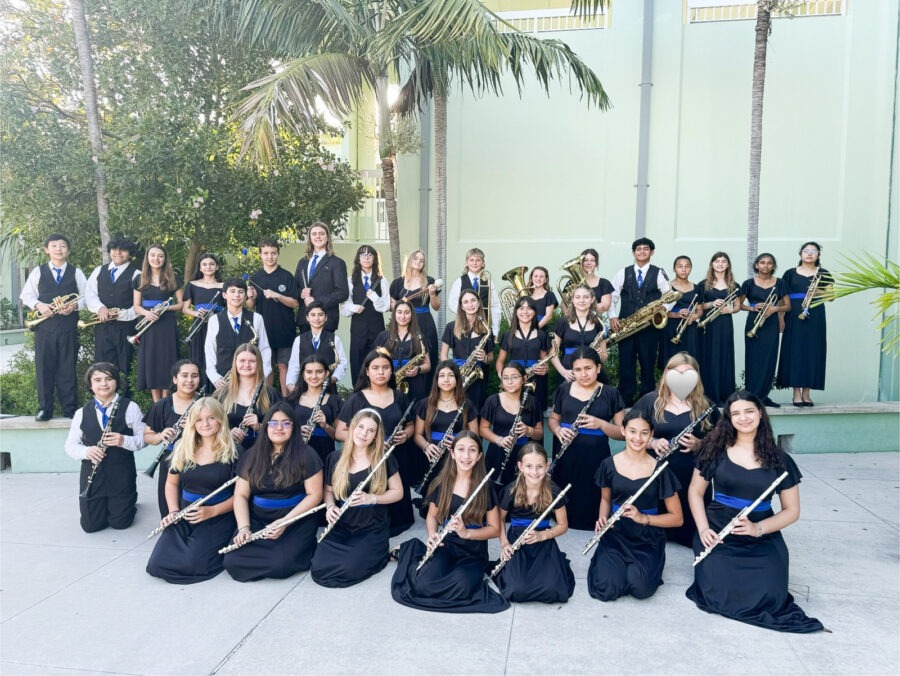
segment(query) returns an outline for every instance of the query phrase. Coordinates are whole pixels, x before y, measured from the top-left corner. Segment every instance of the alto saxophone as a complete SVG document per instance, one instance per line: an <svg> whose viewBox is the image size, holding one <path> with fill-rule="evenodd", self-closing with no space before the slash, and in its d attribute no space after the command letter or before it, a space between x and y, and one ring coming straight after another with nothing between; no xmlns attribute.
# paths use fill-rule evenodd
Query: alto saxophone
<svg viewBox="0 0 900 676"><path fill-rule="evenodd" d="M460 372L463 382L463 389L465 390L476 381L484 378L484 374L482 369L475 358L475 353L480 350L483 350L491 335L490 329L485 325L486 332L477 345L460 368Z"/></svg>
<svg viewBox="0 0 900 676"><path fill-rule="evenodd" d="M658 330L665 327L668 321L667 312L664 306L669 303L674 303L682 297L682 292L673 289L663 294L660 298L639 309L633 314L619 321L619 329L609 335L608 345L611 346L635 334L651 325Z"/></svg>
<svg viewBox="0 0 900 676"><path fill-rule="evenodd" d="M418 337L420 344L420 352L412 357L395 371L396 386L398 390L405 394L409 392L409 385L406 381L409 371L423 363L427 355L426 344L421 333Z"/></svg>

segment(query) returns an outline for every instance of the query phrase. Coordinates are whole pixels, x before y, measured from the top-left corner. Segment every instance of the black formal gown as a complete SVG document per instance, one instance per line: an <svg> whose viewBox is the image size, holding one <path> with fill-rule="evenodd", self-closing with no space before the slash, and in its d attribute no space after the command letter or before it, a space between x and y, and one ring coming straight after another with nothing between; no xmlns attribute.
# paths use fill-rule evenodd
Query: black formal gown
<svg viewBox="0 0 900 676"><path fill-rule="evenodd" d="M432 367L438 363L439 345L436 325L430 309L431 298L429 294L408 301L414 309L418 326L425 338ZM392 281L389 288L389 295L394 300L401 300L419 290L407 290L404 285L405 279L401 277ZM432 276L427 276L427 285L433 284L435 280Z"/></svg>
<svg viewBox="0 0 900 676"><path fill-rule="evenodd" d="M745 371L744 376L745 388L762 399L767 398L774 383L778 356L780 331L777 312L767 318L753 338L744 337L745 347ZM772 289L759 287L752 278L745 281L741 287L740 295L746 297L745 304L752 306L765 303ZM776 298L775 305L779 304L783 296L787 294L786 286L783 280L776 278L775 290ZM751 330L758 316L757 312L747 312L744 330L745 334Z"/></svg>
<svg viewBox="0 0 900 676"><path fill-rule="evenodd" d="M697 328L696 321L686 326L678 344L673 344L672 340L676 335L681 319L669 317L667 324L663 331L662 348L660 352L661 368L663 368L670 358L680 352L686 352L695 358L699 363L701 359L701 331ZM697 303L703 302L700 286L695 285L691 291L685 292L672 308L672 313L687 309L697 296L701 296Z"/></svg>
<svg viewBox="0 0 900 676"><path fill-rule="evenodd" d="M546 541L523 545L506 564L494 580L502 596L510 602L566 603L573 593L575 582L570 563L565 553L560 550L555 538ZM503 488L500 500L501 509L508 513L510 520L507 537L512 545L525 530L542 513L531 506L514 506L514 482ZM551 528L553 512L544 520L534 530L541 531ZM554 499L559 495L560 489L553 483L551 488ZM565 506L568 496L564 496L553 511Z"/></svg>
<svg viewBox="0 0 900 676"><path fill-rule="evenodd" d="M324 465L327 458L336 448L335 442L320 425L315 425L308 443L316 452ZM329 393L321 407L327 424L334 427L344 404L337 394ZM309 420L313 409L297 402L293 403L295 425L304 426Z"/></svg>
<svg viewBox="0 0 900 676"><path fill-rule="evenodd" d="M236 526L233 510L194 525L184 519L162 531L152 552L146 569L149 574L175 584L190 584L207 580L217 576L224 568L223 557L217 551L230 543ZM182 509L199 498L213 492L234 476L234 467L232 463L213 463L198 465L180 473L181 493L179 508ZM203 505L210 506L229 500L233 494L233 485L215 495Z"/></svg>
<svg viewBox="0 0 900 676"><path fill-rule="evenodd" d="M310 565L310 573L315 582L326 587L348 587L363 581L382 570L388 562L389 548L389 505L367 505L348 509L337 524L318 545ZM341 454L338 450L328 457L325 467L326 485L331 487L333 474ZM349 474L349 495L369 474L369 468ZM388 478L398 474L399 468L392 454L386 464ZM338 506L343 506L343 501L337 501ZM365 492L372 492L367 488Z"/></svg>
<svg viewBox="0 0 900 676"><path fill-rule="evenodd" d="M160 389L169 390L173 388L171 370L174 363L179 359L177 313L170 311L165 311L160 318L139 337L136 386L138 390ZM133 283L134 289L140 291L144 309L150 310L171 297L175 297L176 291L181 285L181 280L176 278L176 287L167 292L152 284L140 290L140 276L136 276Z"/></svg>
<svg viewBox="0 0 900 676"><path fill-rule="evenodd" d="M414 453L420 453L410 436L409 440L395 449L392 454L398 466L403 488L403 496L401 500L388 506L390 521L390 535L394 536L403 532L414 524L414 516L410 488L414 479L417 460ZM390 436L401 419L410 402L403 393L394 391L394 402L384 409L369 402L361 390L349 396L339 415L339 419L348 425L356 413L363 408L372 408L380 414L386 437ZM406 421L413 422L412 411Z"/></svg>
<svg viewBox="0 0 900 676"><path fill-rule="evenodd" d="M559 302L553 291L549 291L541 298L537 298L531 296L536 305L536 311L535 322L538 323L546 316L547 307L553 305L554 309L559 307ZM544 326L550 326L548 324Z"/></svg>
<svg viewBox="0 0 900 676"><path fill-rule="evenodd" d="M469 355L476 349L483 338L483 335L469 336L457 339L454 334L455 322L450 322L446 325L442 338L442 343L447 344L452 352L454 362L461 368L466 361ZM490 375L490 365L486 362L477 362L483 373L483 378L475 381L466 391L467 396L480 410L484 403L487 395L487 381ZM486 342L484 348L486 355L493 353L495 344L494 338L490 337Z"/></svg>
<svg viewBox="0 0 900 676"><path fill-rule="evenodd" d="M228 423L230 428L233 429L239 427L249 407L241 404L235 404L227 414ZM258 434L256 430L248 428L244 441L240 445L239 450L247 451L252 447L256 440ZM282 399L280 393L272 388L266 386L266 390L269 398L270 406ZM267 411L262 409L261 406L257 405L257 416L261 422Z"/></svg>
<svg viewBox="0 0 900 676"><path fill-rule="evenodd" d="M161 432L165 429L174 426L181 416L175 412L171 394L154 403L142 420L147 426L155 432ZM166 447L166 453L161 460L157 472L157 498L161 518L169 514L168 505L165 495L165 485L174 445L174 441Z"/></svg>
<svg viewBox="0 0 900 676"><path fill-rule="evenodd" d="M577 348L584 346L589 346L598 334L600 329L595 325L593 329L583 331L577 328L572 328L566 319L563 318L559 320L554 328L554 333L561 338L559 360L566 369L571 369L572 365L572 360L571 356Z"/></svg>
<svg viewBox="0 0 900 676"><path fill-rule="evenodd" d="M425 544L417 538L408 540L400 546L398 565L392 579L391 590L394 600L406 606L422 610L453 613L496 613L509 608L509 602L490 588L485 577L488 555L487 541L464 540L452 531L444 540L431 559L419 572L415 571L426 550ZM450 506L450 515L454 514L465 501L463 497L453 494ZM498 505L493 487L486 487L490 494L488 511ZM437 502L439 495L439 488L428 496L427 502ZM466 526L477 528L482 526Z"/></svg>
<svg viewBox="0 0 900 676"><path fill-rule="evenodd" d="M220 294L216 304L212 302L217 293L221 294L221 288L205 288L190 282L185 286L183 297L186 302L190 302L195 310L206 310L218 313L224 310L224 301ZM200 373L201 385L206 386L208 392L212 392L213 389L206 375L205 344L210 318L208 318L194 335L189 344L190 358L200 366Z"/></svg>
<svg viewBox="0 0 900 676"><path fill-rule="evenodd" d="M665 564L666 529L642 525L629 518L622 517L598 542L590 563L587 579L589 592L592 597L604 601L611 601L628 594L642 600L652 596L663 582L662 575ZM629 479L617 471L612 457L604 460L595 477L597 486L610 489L612 494L611 516L630 497L640 489L650 475L637 479ZM676 493L680 485L670 469L666 468L633 504L642 514L658 514L658 504Z"/></svg>
<svg viewBox="0 0 900 676"><path fill-rule="evenodd" d="M827 347L826 332L826 314L824 305L810 308L808 317L804 320L799 319L802 312L802 303L813 277L802 276L793 268L786 271L783 276L791 301L791 312L785 314L785 329L782 337L780 358L778 367L777 386L781 388L797 387L821 390L825 389L825 372ZM823 281L819 284L819 289L833 283L830 273L822 268Z"/></svg>
<svg viewBox="0 0 900 676"><path fill-rule="evenodd" d="M489 442L486 454L486 464L488 469L495 469L494 479L496 483L502 486L512 481L517 473L517 458L520 448L531 440L524 436L516 439L515 444L507 456L507 451L494 443ZM488 421L493 432L502 437L509 435L516 415L505 410L501 404L499 394L492 394L487 399L480 412L481 419ZM527 426L533 427L542 420L542 412L538 412L530 395L522 413L521 421ZM501 469L505 456L508 459L501 475Z"/></svg>
<svg viewBox="0 0 900 676"><path fill-rule="evenodd" d="M507 352L507 364L514 362L518 363L527 369L535 365L541 359L541 352L549 352L550 346L550 339L546 332L534 328L526 335L519 331L515 336L510 332L506 332L499 341L501 348ZM536 409L542 416L547 404L549 374L541 376L534 376L533 381L536 387L531 398L537 404Z"/></svg>
<svg viewBox="0 0 900 676"><path fill-rule="evenodd" d="M313 517L307 517L286 527L279 539L259 539L224 555L224 566L233 579L242 582L271 578L282 579L308 569L316 546L316 536L318 521ZM276 459L272 469L259 486L251 485L250 508L250 528L255 532L284 517L306 497L304 482L322 470L322 463L311 447L304 445L303 450L304 473L293 486L275 487L275 472L282 456Z"/></svg>
<svg viewBox="0 0 900 676"><path fill-rule="evenodd" d="M603 461L610 456L609 438L600 430L580 429L578 435L555 466L553 476L554 481L561 486L571 483L573 487L567 495L569 527L573 529L593 531L599 514L600 491L594 480L597 470ZM603 389L586 413L609 422L626 404L617 388L603 384ZM563 383L556 391L554 399L554 412L560 414L561 425L569 428L587 402L570 395L571 383ZM554 434L553 448L554 458L559 454L561 444Z"/></svg>
<svg viewBox="0 0 900 676"><path fill-rule="evenodd" d="M685 594L703 610L765 628L794 633L810 633L824 629L822 623L806 615L788 591L789 571L789 555L781 531L763 534L760 538L730 534L694 569L695 580ZM779 492L799 484L802 476L794 460L787 454L781 453L782 469L769 468L745 469L730 460L723 450L714 460L700 470L705 479L713 483L713 500L705 507L710 529L718 532L745 506L751 504L785 469L789 473L775 491ZM764 501L749 516L750 521L757 522L773 515L770 501ZM693 551L699 555L704 548L696 534Z"/></svg>
<svg viewBox="0 0 900 676"><path fill-rule="evenodd" d="M676 451L667 457L669 464L668 470L672 472L680 484L677 492L682 510L684 521L681 527L664 529L666 539L691 548L696 527L687 499L687 493L693 474L695 463L695 453ZM638 410L645 411L654 422L654 437L670 440L683 431L693 421L689 411L676 415L668 411L664 411L662 422L654 418L654 406L657 399L657 392L652 392L641 398L635 405ZM716 424L721 416L717 408L707 419L711 426L710 431ZM707 432L701 429L702 423L693 432L694 437L703 438ZM660 513L664 513L664 504L659 504Z"/></svg>
<svg viewBox="0 0 900 676"><path fill-rule="evenodd" d="M374 343L375 347L385 347L391 354L394 371L407 364L417 353L413 348L412 338L409 333L402 342L395 344L386 329L377 336ZM430 391L433 373L430 371L425 373L419 373L415 376L406 378L407 390L406 394L411 401L417 401L427 398ZM429 347L426 339L424 346L427 354ZM432 366L437 362L432 362Z"/></svg>
<svg viewBox="0 0 900 676"><path fill-rule="evenodd" d="M735 390L734 314L720 314L702 329L701 366L701 375L706 396L720 407L725 401ZM703 288L703 302L710 303L718 299L724 299L729 295L729 290L709 289ZM704 317L712 312L711 308L704 313Z"/></svg>

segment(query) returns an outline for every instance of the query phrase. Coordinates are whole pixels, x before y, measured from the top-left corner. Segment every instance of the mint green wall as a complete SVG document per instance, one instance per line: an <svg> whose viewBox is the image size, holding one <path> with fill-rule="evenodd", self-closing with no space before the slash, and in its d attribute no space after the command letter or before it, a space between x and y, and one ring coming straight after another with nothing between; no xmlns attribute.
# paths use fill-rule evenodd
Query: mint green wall
<svg viewBox="0 0 900 676"><path fill-rule="evenodd" d="M611 29L542 34L566 41L599 74L614 106L609 112L590 111L565 82L546 97L537 86L529 87L520 101L512 84L503 98L474 99L457 91L451 96L448 127L448 277L460 273L466 248L483 247L496 279L511 266L544 264L558 277L558 266L590 245L601 251L600 273L608 277L630 261L630 242L634 239L640 80L642 2L618 2L613 6ZM780 273L796 263L799 244L810 238L822 243L825 266L839 269L841 253L885 252L895 107L898 1L878 2L851 2L845 16L775 20L769 46L764 121L759 250L776 254ZM681 2L655 3L647 234L657 242L656 263L669 269L676 254L693 256L696 281L704 274L710 255L720 248L730 252L739 281L745 278L749 130L754 21L683 25ZM842 300L829 307L828 388L816 401L872 401L878 398L879 368L878 332L868 303L875 294ZM401 158L400 219L418 223L418 157ZM743 369L743 339L736 342L738 377ZM436 268L433 235L430 241L430 268Z"/></svg>

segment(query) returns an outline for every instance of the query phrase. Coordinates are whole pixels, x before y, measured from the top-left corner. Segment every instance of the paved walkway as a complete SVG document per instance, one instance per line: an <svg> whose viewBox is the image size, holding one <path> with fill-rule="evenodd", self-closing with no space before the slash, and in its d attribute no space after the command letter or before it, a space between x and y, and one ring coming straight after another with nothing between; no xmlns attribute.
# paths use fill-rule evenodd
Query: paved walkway
<svg viewBox="0 0 900 676"><path fill-rule="evenodd" d="M560 543L571 557L576 576L575 596L566 606L518 605L498 615L448 615L411 610L392 601L389 589L392 566L366 582L346 590L321 589L304 573L285 580L238 584L224 573L212 581L181 588L150 577L143 570L153 543L144 538L156 523L154 483L139 476L140 506L135 527L86 535L78 527L75 474L2 475L2 497L2 608L0 612L0 670L5 674L285 674L289 673L454 674L682 673L895 674L899 670L898 512L898 454L797 455L806 480L802 483L803 517L785 533L791 553L791 585L800 605L834 632L809 635L780 634L700 612L683 594L691 579L690 552L670 544L664 587L646 601L627 599L605 604L589 598L584 584L588 561L579 552L588 535L569 532ZM411 535L422 535L425 526L418 522Z"/></svg>

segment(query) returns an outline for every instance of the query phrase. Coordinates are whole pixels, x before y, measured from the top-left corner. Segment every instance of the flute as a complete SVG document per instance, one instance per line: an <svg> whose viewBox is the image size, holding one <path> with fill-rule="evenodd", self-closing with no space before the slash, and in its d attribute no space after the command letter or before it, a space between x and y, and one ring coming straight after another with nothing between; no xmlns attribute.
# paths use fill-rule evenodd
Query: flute
<svg viewBox="0 0 900 676"><path fill-rule="evenodd" d="M174 514L172 520L167 524L158 526L149 534L147 539L151 539L169 526L173 525L184 519L188 512L201 506L213 497L233 484L237 481L238 477L235 476L208 494L199 498Z"/></svg>
<svg viewBox="0 0 900 676"><path fill-rule="evenodd" d="M226 554L254 541L266 538L271 532L288 526L308 516L317 512L326 507L325 503L320 503L319 505L288 519L280 519L253 533L247 542L240 544L231 544L219 550L218 554Z"/></svg>
<svg viewBox="0 0 900 676"><path fill-rule="evenodd" d="M582 555L586 555L599 541L603 536L623 515L626 507L633 504L637 499L650 485L668 465L668 461L665 461L658 465L656 469L653 473L636 492L625 501L607 521L600 531L594 535L585 547Z"/></svg>
<svg viewBox="0 0 900 676"><path fill-rule="evenodd" d="M427 481L445 453L448 444L454 436L454 431L457 421L467 405L468 400L464 399L462 403L457 410L455 416L446 430L438 446L441 451L440 455L436 459L432 461L422 480L415 491L424 496L423 492L427 487Z"/></svg>
<svg viewBox="0 0 900 676"><path fill-rule="evenodd" d="M530 523L512 545L512 554L509 559L501 560L488 576L494 578L511 559L514 554L524 545L524 538L536 528L549 514L571 488L571 484L567 484L566 486L542 513Z"/></svg>
<svg viewBox="0 0 900 676"><path fill-rule="evenodd" d="M741 510L717 535L717 540L698 555L695 558L692 565L696 566L709 555L712 550L728 535L732 532L739 520L753 511L769 493L773 491L789 474L785 471L767 488L763 492L755 501Z"/></svg>
<svg viewBox="0 0 900 676"><path fill-rule="evenodd" d="M465 501L441 529L438 534L438 538L433 548L427 551L418 565L416 569L417 574L420 570L432 557L434 553L451 531L451 524L455 518L461 518L465 510L479 492L487 483L495 471L493 467L486 475Z"/></svg>

